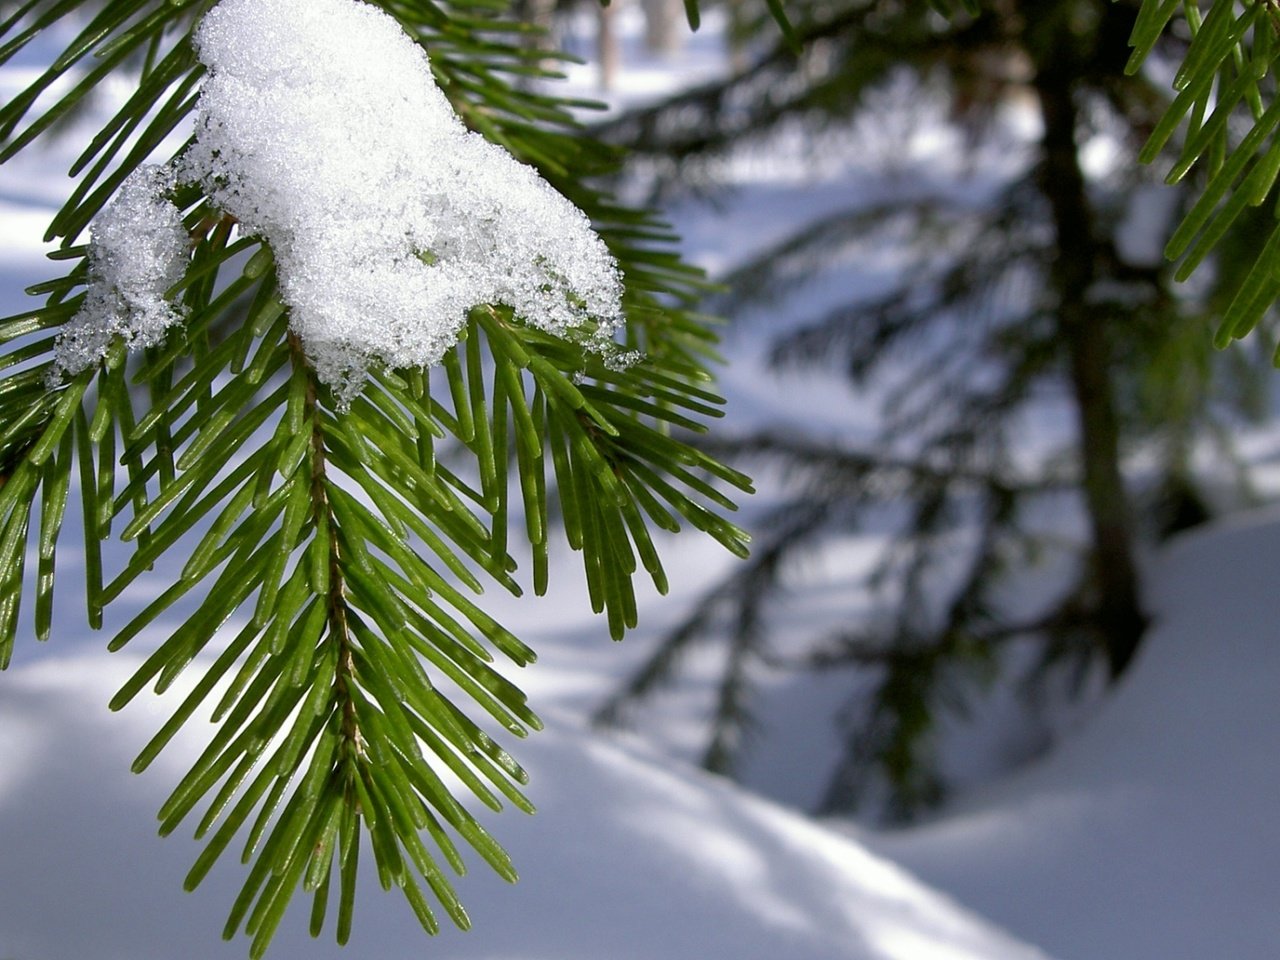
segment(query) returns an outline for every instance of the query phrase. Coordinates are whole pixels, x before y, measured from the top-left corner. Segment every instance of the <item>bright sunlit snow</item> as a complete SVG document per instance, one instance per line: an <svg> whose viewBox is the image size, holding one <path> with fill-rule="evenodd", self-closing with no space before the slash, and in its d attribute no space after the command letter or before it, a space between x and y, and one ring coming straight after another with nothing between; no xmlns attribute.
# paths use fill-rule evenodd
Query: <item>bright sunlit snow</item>
<svg viewBox="0 0 1280 960"><path fill-rule="evenodd" d="M355 0L223 0L202 21L196 37L200 59L209 69L199 100L194 144L182 155L175 173L181 182L198 182L220 210L237 220L243 233L265 237L273 250L292 330L301 338L319 377L347 396L358 390L365 367L374 359L395 368L431 365L456 341L469 309L480 304L505 303L524 321L563 336L589 320L600 323L595 342L602 347L620 321L621 286L615 262L583 214L528 167L465 127L435 84L426 56L390 16ZM174 283L174 212L163 213L165 185L152 178L124 193L94 227L95 264L103 262L84 309L76 318L77 335L60 344L60 368L74 373L101 357L114 332L151 343L179 314L160 303L158 294ZM131 263L113 238L132 230L147 238Z"/></svg>
<svg viewBox="0 0 1280 960"><path fill-rule="evenodd" d="M181 279L189 257L189 243L180 212L164 196L175 186L172 172L160 166L143 166L126 179L113 203L93 222L88 259L90 280L84 305L57 340L56 363L59 370L75 374L103 357L115 336L120 336L129 347L138 348L156 345L171 326L183 320L183 310L165 298L166 291Z"/></svg>

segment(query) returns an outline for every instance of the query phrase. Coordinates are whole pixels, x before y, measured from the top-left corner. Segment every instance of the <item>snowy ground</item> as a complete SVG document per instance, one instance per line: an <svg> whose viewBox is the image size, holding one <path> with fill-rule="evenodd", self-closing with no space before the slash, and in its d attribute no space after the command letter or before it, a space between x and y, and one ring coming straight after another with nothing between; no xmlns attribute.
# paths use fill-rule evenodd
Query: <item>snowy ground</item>
<svg viewBox="0 0 1280 960"><path fill-rule="evenodd" d="M549 726L515 751L532 773L537 817L508 813L485 822L512 853L524 879L512 889L478 868L458 885L476 928L427 943L400 899L362 888L352 946L345 952L304 935L305 907L287 919L270 956L281 958L438 956L461 960L1028 960L1053 956L1059 960L1271 960L1280 955L1280 835L1273 825L1280 789L1275 753L1280 604L1270 573L1280 565L1280 517L1264 513L1185 538L1151 565L1156 627L1142 657L1116 696L1043 762L965 797L930 825L887 836L811 820L687 766L700 703L673 697L638 735L608 738L585 727L584 716L645 651L645 632L615 646L589 612L576 556L557 556L550 597L517 601L490 594L495 614L540 651L541 661L518 677ZM86 631L74 591L75 556L64 549L68 577L54 639L46 648L21 637L14 668L0 678L0 957L4 960L134 960L244 956L245 945L216 940L241 874L237 864L221 864L197 894L182 894L180 881L198 848L183 835L157 840L153 814L181 772L198 730L141 778L128 773L129 761L173 706L173 697L137 703L115 716L104 705L166 623L122 655L101 653L106 637ZM20 288L49 274L37 241L62 185L47 170L65 168L66 149L55 143L44 158L20 159L0 176L0 311L26 309ZM804 202L823 203L824 176L782 185L767 163L721 219L708 210L681 213L693 250L712 267L742 258L742 242ZM843 694L839 677L777 693L768 760L757 772L776 796L801 802L811 791L816 763L835 749L803 711ZM809 418L817 400L838 429L856 429L865 414L832 384L812 383L807 393L760 380L749 337L734 348L745 362L726 375L739 423L782 402ZM692 534L664 544L675 596L645 599L640 620L651 637L729 562L715 546ZM716 68L715 46L703 39L666 63L624 47L621 97L634 101L672 88L684 67L705 74ZM113 615L118 625L147 598L145 583ZM0 97L13 91L13 71L0 73ZM587 67L574 80L590 85Z"/></svg>
<svg viewBox="0 0 1280 960"><path fill-rule="evenodd" d="M1280 784L1275 752L1280 713L1276 687L1280 671L1280 599L1274 584L1280 564L1280 513L1268 510L1187 535L1169 548L1150 571L1155 624L1131 673L1091 720L1043 761L969 796L933 824L894 835L866 837L872 848L886 854L1064 960L1199 960L1206 957L1260 960L1280 956L1280 833L1274 824Z"/></svg>
<svg viewBox="0 0 1280 960"><path fill-rule="evenodd" d="M1038 960L1046 955L1016 942L850 840L731 786L634 745L611 744L584 731L577 717L552 711L547 730L519 748L533 778L532 798L541 811L533 819L510 812L491 825L520 866L523 881L511 889L480 867L458 885L476 926L469 934L449 930L429 945L399 898L383 894L369 875L359 896L355 935L345 954L324 940L312 943L303 929L305 916L286 921L271 956L412 958L424 955L497 960L700 960L727 956L747 960L914 960ZM230 958L243 955L244 945L215 939L242 872L224 864L196 894L183 895L179 884L197 848L181 838L156 839L149 824L184 760L181 748L156 772L131 778L127 764L156 722L146 707L108 718L102 704L138 662L131 657L49 658L6 676L0 706L0 819L5 837L0 883L0 951L22 960L137 960L154 957Z"/></svg>

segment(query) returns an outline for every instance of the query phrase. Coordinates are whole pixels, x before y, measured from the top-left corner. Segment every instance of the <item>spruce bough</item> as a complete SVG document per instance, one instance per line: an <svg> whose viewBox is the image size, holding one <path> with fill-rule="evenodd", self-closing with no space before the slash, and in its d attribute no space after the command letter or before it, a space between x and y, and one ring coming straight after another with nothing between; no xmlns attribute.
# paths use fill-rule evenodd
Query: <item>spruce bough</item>
<svg viewBox="0 0 1280 960"><path fill-rule="evenodd" d="M251 955L262 956L298 888L311 895L310 931L318 935L332 912L340 943L351 935L357 871L372 868L385 889L399 888L426 930L437 930L441 911L462 928L470 923L449 877L464 872L466 846L508 880L517 876L508 856L452 791L463 788L486 807L533 810L521 791L527 775L495 737L522 737L541 726L522 692L493 665L499 657L523 667L535 653L486 614L476 595L493 582L518 595L517 558L528 558L534 592L546 590L554 498L565 539L581 554L591 603L617 640L636 622L635 575L667 587L650 531L692 525L742 555L748 538L726 519L726 487L748 492L749 480L673 436L672 428L700 430L721 402L706 386L715 337L691 309L705 283L668 248L672 237L646 213L620 206L587 179L614 167L614 152L577 134L566 103L510 81L540 74L546 51L521 42L527 29L488 2L372 3L429 55L432 74L463 124L489 141L473 149L491 157L494 143L533 167L590 221L622 278L613 317L606 297L553 257L555 241L572 241L573 215L553 216L543 252L518 217L502 223L504 197L450 206L445 227L489 213L488 234L408 227L413 275L459 284L464 294L436 308L453 326L412 363L387 346L365 351L357 333L295 322L306 306L293 270L300 254L335 237L279 227L278 215L252 222L225 201L243 170L216 166L229 150L212 150L200 176L183 176L201 141L193 135L157 175L141 168L200 106L201 88L219 77L193 42L211 2L32 0L0 22L0 64L59 21L73 17L82 30L30 87L0 109L0 160L23 150L109 76L130 71L137 88L73 164L74 191L47 231L63 275L29 289L44 305L0 321L0 659L8 664L30 593L37 639L51 637L59 538L67 510L81 511L88 623L102 627L105 608L149 569L175 570L162 591L108 643L117 651L158 620L177 624L110 703L118 710L149 686L162 693L190 668L195 683L133 765L143 770L198 711L217 722L207 746L159 812L163 835L191 822L205 844L185 883L189 889L232 847L249 867L223 935L249 934ZM153 269L114 263L108 228L85 238L124 186L152 226ZM523 287L467 272L479 258L458 248L476 240L529 254ZM116 537L134 550L117 570L101 544ZM320 8L365 7L351 0L296 4L300 17ZM179 274L169 274L176 232ZM185 597L193 612L171 611Z"/></svg>

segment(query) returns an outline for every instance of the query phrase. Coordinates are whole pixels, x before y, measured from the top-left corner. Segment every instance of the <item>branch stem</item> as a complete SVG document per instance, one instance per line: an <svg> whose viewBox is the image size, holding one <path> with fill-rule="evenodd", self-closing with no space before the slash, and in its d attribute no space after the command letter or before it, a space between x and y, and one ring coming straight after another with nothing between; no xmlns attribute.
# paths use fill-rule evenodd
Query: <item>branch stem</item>
<svg viewBox="0 0 1280 960"><path fill-rule="evenodd" d="M365 748L351 688L355 671L351 630L347 616L346 586L339 540L333 534L337 526L328 491L327 462L324 437L318 414L319 407L315 378L308 363L301 341L296 334L290 333L288 339L291 362L295 369L302 368L307 378L303 422L311 428L310 449L311 496L313 514L318 518L323 517L330 531L328 558L328 593L326 599L329 642L337 643L338 653L333 689L341 713L341 740L340 756L364 758Z"/></svg>

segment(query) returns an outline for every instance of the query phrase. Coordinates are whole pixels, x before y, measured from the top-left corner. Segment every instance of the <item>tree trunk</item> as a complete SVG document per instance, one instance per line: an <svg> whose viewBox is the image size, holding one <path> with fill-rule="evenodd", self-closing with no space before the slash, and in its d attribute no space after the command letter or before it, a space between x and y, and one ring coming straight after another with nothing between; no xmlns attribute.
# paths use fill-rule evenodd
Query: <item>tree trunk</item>
<svg viewBox="0 0 1280 960"><path fill-rule="evenodd" d="M1095 268L1099 251L1077 144L1078 115L1072 91L1076 62L1059 38L1053 53L1037 62L1034 83L1043 123L1041 175L1043 193L1050 205L1057 238L1058 255L1049 276L1058 300L1058 331L1069 356L1069 374L1077 412L1084 498L1091 526L1093 562L1099 630L1111 677L1118 677L1133 659L1147 623L1140 606L1129 505L1119 463L1119 432L1113 385L1110 377L1111 347L1105 323L1088 303L1088 292L1096 279Z"/></svg>
<svg viewBox="0 0 1280 960"><path fill-rule="evenodd" d="M652 53L667 55L675 53L680 47L684 39L684 6L682 0L640 0L645 20L645 38L646 48Z"/></svg>
<svg viewBox="0 0 1280 960"><path fill-rule="evenodd" d="M616 4L598 6L597 18L597 48L599 87L606 91L612 90L615 84L620 60L620 50L615 23Z"/></svg>

